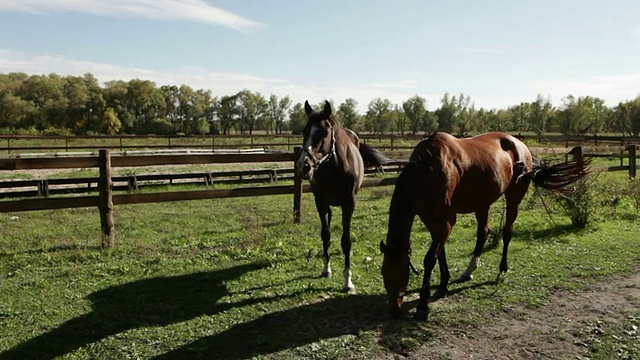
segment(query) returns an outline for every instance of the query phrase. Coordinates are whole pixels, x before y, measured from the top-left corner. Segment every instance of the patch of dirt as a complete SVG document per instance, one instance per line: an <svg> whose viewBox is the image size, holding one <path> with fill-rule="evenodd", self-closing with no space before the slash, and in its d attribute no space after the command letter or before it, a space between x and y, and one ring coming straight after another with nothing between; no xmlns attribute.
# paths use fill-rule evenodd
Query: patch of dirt
<svg viewBox="0 0 640 360"><path fill-rule="evenodd" d="M625 320L625 315L640 311L640 272L625 278L615 277L593 285L589 289L574 292L560 291L551 296L547 304L535 309L516 307L502 314L492 314L487 316L487 322L480 327L452 328L439 327L433 329L436 335L434 341L410 354L408 359L576 359L589 354L583 342L589 336L583 332L594 324L604 323L615 324Z"/></svg>

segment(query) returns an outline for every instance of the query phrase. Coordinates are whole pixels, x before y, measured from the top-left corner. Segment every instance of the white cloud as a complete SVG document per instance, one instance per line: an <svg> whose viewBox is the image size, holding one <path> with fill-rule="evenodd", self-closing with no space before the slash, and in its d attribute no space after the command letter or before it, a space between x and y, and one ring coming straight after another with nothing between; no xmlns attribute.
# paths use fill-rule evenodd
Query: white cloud
<svg viewBox="0 0 640 360"><path fill-rule="evenodd" d="M434 110L439 107L441 97L447 90L443 88L435 93L426 91L424 83L413 80L385 81L373 79L370 83L356 84L329 80L321 84L315 83L295 83L287 79L263 77L253 73L226 73L216 72L200 67L186 66L163 69L154 69L131 66L124 66L80 60L58 55L35 55L27 53L0 49L0 73L23 72L29 74L54 74L80 76L86 73L91 73L102 83L113 80L128 81L135 78L154 81L157 86L186 84L195 89L206 89L211 91L214 96L230 95L246 89L268 96L273 93L279 97L289 96L294 103L308 100L314 104L327 99L339 104L348 98L354 98L358 103L358 110L361 114L366 112L369 102L376 98L388 99L394 104L400 105L412 96L418 95L427 99L429 109ZM608 106L614 106L620 101L634 98L640 94L640 73L594 77L583 80L543 80L519 84L503 89L494 89L488 88L481 92L477 88L450 90L449 94L460 91L470 96L477 107L501 108L513 105L523 101L533 101L538 94L549 96L554 104L559 105L562 98L569 94L576 96L596 96L605 100Z"/></svg>
<svg viewBox="0 0 640 360"><path fill-rule="evenodd" d="M640 38L640 26L636 26L634 27L630 27L628 30L629 33L633 36L637 38Z"/></svg>
<svg viewBox="0 0 640 360"><path fill-rule="evenodd" d="M23 72L29 74L43 74L56 73L62 75L71 75L76 76L91 72L99 81L122 80L126 81L136 78L154 81L158 86L165 85L179 85L186 84L197 89L211 89L215 95L227 95L235 93L243 89L249 89L253 91L258 91L286 83L282 80L261 78L250 74L234 73L220 73L212 72L202 68L186 66L169 70L156 70L137 67L127 67L79 60L57 55L32 55L27 53L4 50L0 49L0 72Z"/></svg>
<svg viewBox="0 0 640 360"><path fill-rule="evenodd" d="M640 94L640 73L635 74L623 74L602 76L598 76L580 80L542 80L529 83L527 86L537 93L550 96L555 104L560 104L562 99L568 95L581 96L591 96L600 98L604 100L608 106L616 106L618 102L633 99Z"/></svg>
<svg viewBox="0 0 640 360"><path fill-rule="evenodd" d="M483 54L502 54L506 52L503 50L491 48L475 47L464 47L456 49L458 50L456 51L466 53Z"/></svg>
<svg viewBox="0 0 640 360"><path fill-rule="evenodd" d="M231 95L245 89L268 96L272 93L280 97L289 96L294 103L308 100L312 103L318 103L325 99L334 101L338 104L349 98L354 98L358 103L358 109L361 113L365 112L370 101L376 98L385 98L397 105L420 92L415 81L380 82L378 87L367 84L326 83L322 85L295 84L285 79L270 79L247 73L227 73L213 72L204 68L189 66L160 70L137 67L130 67L85 61L57 55L36 55L20 52L0 49L0 73L23 72L30 75L54 73L65 76L80 76L86 73L91 73L102 83L113 80L128 81L135 78L153 81L157 86L186 84L195 89L208 89L216 96ZM440 102L435 96L418 94L427 98L432 109Z"/></svg>
<svg viewBox="0 0 640 360"><path fill-rule="evenodd" d="M42 14L53 12L69 12L86 13L95 15L116 17L125 16L132 16L145 17L166 20L187 20L221 25L241 31L246 31L263 26L263 24L240 16L209 4L202 0L65 0L0 0L0 11L18 11Z"/></svg>
<svg viewBox="0 0 640 360"><path fill-rule="evenodd" d="M368 85L368 86L376 88L385 89L405 89L416 88L418 84L418 82L414 80L403 80L405 81L385 82L373 83Z"/></svg>

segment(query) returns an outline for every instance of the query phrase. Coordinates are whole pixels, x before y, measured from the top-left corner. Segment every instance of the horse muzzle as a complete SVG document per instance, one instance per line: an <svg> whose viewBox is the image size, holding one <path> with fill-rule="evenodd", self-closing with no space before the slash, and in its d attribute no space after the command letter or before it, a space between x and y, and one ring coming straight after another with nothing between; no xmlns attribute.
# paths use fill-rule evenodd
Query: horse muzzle
<svg viewBox="0 0 640 360"><path fill-rule="evenodd" d="M313 168L309 163L305 161L305 162L298 166L297 174L301 179L306 180L310 180L313 176L314 169Z"/></svg>

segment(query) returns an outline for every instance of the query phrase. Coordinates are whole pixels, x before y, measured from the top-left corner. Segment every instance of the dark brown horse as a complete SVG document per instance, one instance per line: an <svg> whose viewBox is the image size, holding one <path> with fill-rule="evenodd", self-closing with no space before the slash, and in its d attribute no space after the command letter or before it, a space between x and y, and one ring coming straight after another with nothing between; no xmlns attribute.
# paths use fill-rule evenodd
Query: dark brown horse
<svg viewBox="0 0 640 360"><path fill-rule="evenodd" d="M316 206L321 222L321 236L323 243L323 253L324 267L322 271L322 276L331 277L330 256L329 252L330 240L331 206L340 206L342 210L342 223L343 231L341 240L342 250L345 256L344 279L343 291L351 291L355 289L351 279L350 261L351 243L350 229L352 216L355 208L356 195L363 181L365 167L382 165L388 160L378 151L360 142L358 136L351 130L341 127L332 113L330 102L326 102L322 112L314 112L306 100L305 107L308 121L303 131L304 139L300 156L296 164L297 174L303 179L310 180Z"/></svg>
<svg viewBox="0 0 640 360"><path fill-rule="evenodd" d="M458 139L446 133L436 132L415 147L408 163L399 175L391 201L386 244L381 241L380 246L383 255L382 274L392 316L400 315L403 297L408 285L410 264L410 235L414 219L417 214L430 233L433 241L424 259L424 275L415 319L424 320L428 317L428 304L431 274L437 260L440 268L440 285L434 297L445 296L450 277L445 254L445 244L455 223L457 214L474 213L477 221L477 240L471 261L459 281L470 280L476 268L489 232L488 218L490 206L504 194L506 201L506 217L503 229L503 248L500 273L508 271L507 258L508 247L512 236L512 226L518 214L518 208L531 183L543 188L558 191L586 175L588 163L581 158L551 166L545 166L535 163L529 150L524 143L512 136L504 133L492 132L465 139Z"/></svg>

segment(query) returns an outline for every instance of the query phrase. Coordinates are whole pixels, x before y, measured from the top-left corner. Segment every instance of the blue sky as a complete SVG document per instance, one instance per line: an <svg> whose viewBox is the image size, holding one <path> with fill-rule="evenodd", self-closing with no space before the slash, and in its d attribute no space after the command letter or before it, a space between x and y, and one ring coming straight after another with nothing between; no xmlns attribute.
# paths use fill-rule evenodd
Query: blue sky
<svg viewBox="0 0 640 360"><path fill-rule="evenodd" d="M339 103L350 97L356 99L362 113L373 98L387 98L398 105L415 94L425 97L431 110L436 109L444 93L469 95L477 107L502 108L524 101L534 101L539 93L558 106L567 94L599 96L610 106L640 95L640 1L634 0L537 0L434 1L420 0L85 0L0 0L0 72L23 72L31 74L81 75L90 71L102 83L109 80L149 79L158 84L187 84L195 88L209 89L217 96L233 94L243 89L281 96L289 95L294 102L332 100Z"/></svg>

